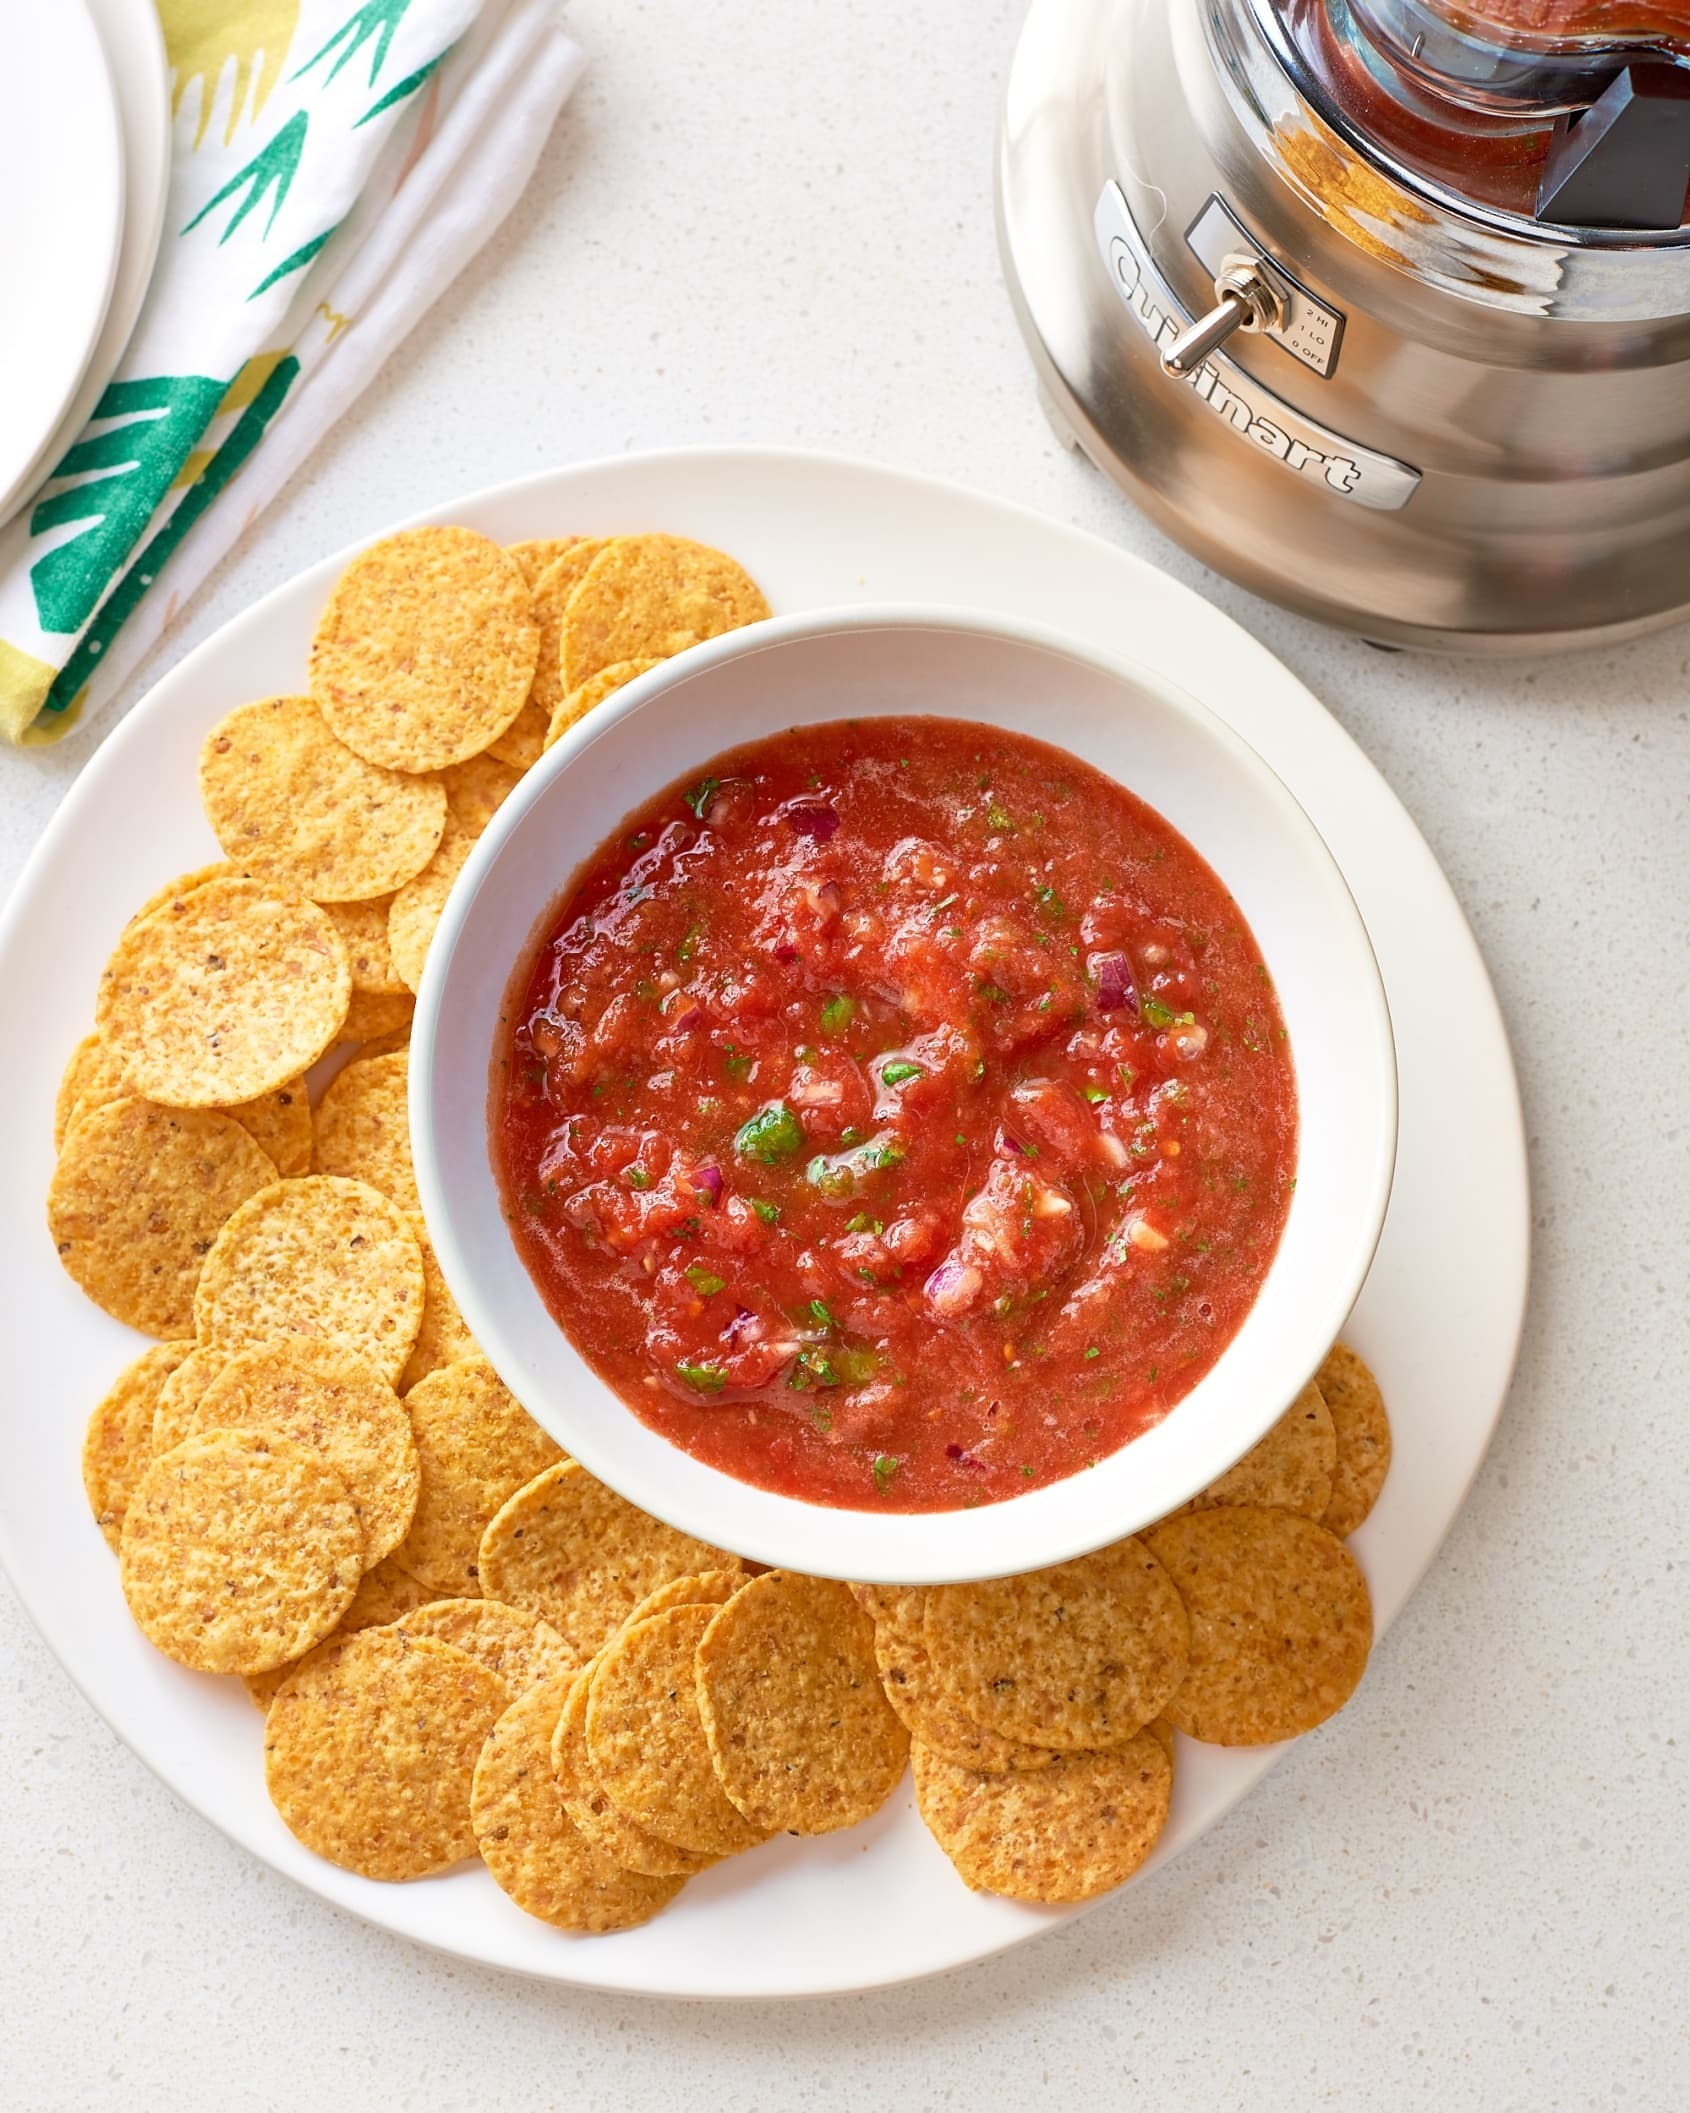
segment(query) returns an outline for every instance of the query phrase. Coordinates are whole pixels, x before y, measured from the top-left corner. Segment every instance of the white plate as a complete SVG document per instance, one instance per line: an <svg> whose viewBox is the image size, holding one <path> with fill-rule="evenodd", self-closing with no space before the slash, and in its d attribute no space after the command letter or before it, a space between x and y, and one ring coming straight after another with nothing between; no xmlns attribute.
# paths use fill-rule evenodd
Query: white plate
<svg viewBox="0 0 1690 2113"><path fill-rule="evenodd" d="M112 82L99 36L82 0L51 0L51 4L11 5L0 10L0 492L10 497L55 432L76 395L108 312L124 226L125 182L123 146Z"/></svg>
<svg viewBox="0 0 1690 2113"><path fill-rule="evenodd" d="M672 1995L754 1997L861 1989L940 1971L1006 1948L1064 1917L966 1892L919 1824L906 1786L874 1821L842 1837L778 1841L692 1881L675 1907L641 1930L605 1938L571 1939L523 1916L474 1866L409 1886L378 1886L316 1860L290 1837L263 1793L260 1719L237 1684L190 1675L150 1650L125 1615L112 1561L83 1502L77 1461L85 1415L139 1342L88 1304L59 1269L43 1226L54 1089L68 1051L89 1023L97 974L130 909L175 873L218 854L195 797L197 751L205 730L236 701L299 687L314 618L345 557L336 557L275 592L202 646L164 679L90 763L30 862L0 932L0 1105L6 1182L0 1186L0 1281L8 1294L7 1385L0 1392L0 1554L24 1605L87 1696L148 1765L216 1826L312 1890L380 1925L467 1958L580 1985ZM1054 521L967 492L864 464L776 451L715 450L617 460L535 478L444 507L431 517L475 526L502 540L663 527L723 544L751 568L777 611L901 599L1026 619L1159 668L1228 719L1280 774L1327 839L1368 923L1399 1036L1400 1144L1393 1199L1379 1251L1349 1332L1381 1376L1394 1415L1397 1457L1381 1503L1357 1539L1381 1632L1399 1611L1450 1527L1481 1459L1506 1392L1524 1312L1529 1216L1521 1117L1507 1041L1481 957L1431 852L1374 768L1300 683L1231 620L1140 561ZM1284 1750L1225 1751L1181 1741L1173 1813L1154 1862L1175 1854L1241 1799Z"/></svg>
<svg viewBox="0 0 1690 2113"><path fill-rule="evenodd" d="M115 92L121 133L125 186L123 225L115 276L103 324L71 405L11 490L0 497L0 520L32 494L82 431L123 356L147 292L164 223L171 161L169 70L154 0L88 0Z"/></svg>

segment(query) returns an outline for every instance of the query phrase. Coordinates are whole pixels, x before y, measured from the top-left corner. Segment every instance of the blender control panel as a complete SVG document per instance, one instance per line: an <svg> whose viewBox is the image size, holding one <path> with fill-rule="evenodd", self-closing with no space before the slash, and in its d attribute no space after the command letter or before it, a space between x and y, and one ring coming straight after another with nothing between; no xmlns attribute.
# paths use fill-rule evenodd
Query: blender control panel
<svg viewBox="0 0 1690 2113"><path fill-rule="evenodd" d="M1265 332L1316 374L1329 378L1337 363L1344 327L1343 313L1316 298L1248 231L1219 196L1211 196L1186 233L1187 245L1215 279L1231 264L1243 258L1263 269L1281 296L1280 318L1266 326Z"/></svg>

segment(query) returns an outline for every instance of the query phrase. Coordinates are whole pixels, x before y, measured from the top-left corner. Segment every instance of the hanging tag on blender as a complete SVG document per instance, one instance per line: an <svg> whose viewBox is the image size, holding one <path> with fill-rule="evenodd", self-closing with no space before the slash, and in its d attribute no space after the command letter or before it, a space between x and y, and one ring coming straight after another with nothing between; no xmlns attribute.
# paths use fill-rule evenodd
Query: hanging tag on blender
<svg viewBox="0 0 1690 2113"><path fill-rule="evenodd" d="M1209 351L1191 371L1162 379L1165 386L1188 389L1207 410L1249 444L1306 481L1349 501L1375 510L1392 511L1407 505L1422 480L1418 468L1365 446L1308 417L1254 379L1219 349ZM1160 354L1190 331L1193 322L1152 260L1118 183L1105 183L1094 213L1094 233L1112 283L1129 319Z"/></svg>

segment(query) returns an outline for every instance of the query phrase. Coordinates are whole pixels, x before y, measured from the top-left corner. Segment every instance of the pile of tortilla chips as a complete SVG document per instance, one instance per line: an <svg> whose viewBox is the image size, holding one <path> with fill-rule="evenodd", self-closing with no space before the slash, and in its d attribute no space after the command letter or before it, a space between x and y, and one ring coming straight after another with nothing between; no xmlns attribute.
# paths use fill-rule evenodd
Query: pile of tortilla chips
<svg viewBox="0 0 1690 2113"><path fill-rule="evenodd" d="M1372 1634L1367 1585L1344 1544L1380 1493L1391 1442L1378 1386L1344 1345L1253 1453L1177 1515L1092 1556L1012 1579L921 1589L855 1585L755 1567L641 1513L564 1456L478 1354L429 1248L409 1156L406 1041L434 924L472 844L523 771L583 713L658 660L768 613L755 583L722 552L662 534L499 546L466 529L431 528L392 537L360 555L333 591L312 648L308 692L239 706L206 737L199 783L226 862L183 875L136 912L100 980L95 1029L72 1055L59 1093L49 1224L67 1271L103 1309L158 1341L120 1376L88 1424L83 1479L135 1621L158 1649L194 1670L240 1676L265 1713L266 1784L287 1825L315 1853L376 1880L414 1879L478 1853L518 1905L563 1930L609 1932L649 1920L695 1874L778 1833L824 1834L868 1819L912 1769L922 1818L967 1885L1038 1902L1085 1900L1120 1883L1149 1855L1169 1812L1177 1733L1243 1746L1295 1736L1338 1710L1360 1680Z"/></svg>

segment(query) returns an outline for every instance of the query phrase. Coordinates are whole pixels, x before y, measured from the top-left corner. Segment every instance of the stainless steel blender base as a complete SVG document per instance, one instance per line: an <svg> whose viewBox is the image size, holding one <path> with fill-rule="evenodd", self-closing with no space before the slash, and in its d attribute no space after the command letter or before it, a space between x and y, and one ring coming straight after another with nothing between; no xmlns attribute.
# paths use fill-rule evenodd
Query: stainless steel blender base
<svg viewBox="0 0 1690 2113"><path fill-rule="evenodd" d="M1227 137L1222 88L1207 81L1198 0L1034 0L1010 76L996 177L1000 245L1008 287L1054 421L1169 534L1217 571L1270 600L1382 644L1497 656L1575 650L1636 636L1690 616L1690 323L1569 319L1419 287L1373 257L1341 254L1344 240L1288 193L1267 159L1253 165L1248 137ZM1295 260L1303 282L1341 314L1342 348L1326 374L1259 336L1229 343L1220 363L1242 394L1255 390L1289 431L1333 436L1407 474L1411 496L1360 504L1287 466L1286 431L1266 451L1213 417L1213 403L1163 371L1160 353L1214 300L1210 274L1185 232L1218 197L1270 255ZM1094 218L1109 185L1119 194L1174 311L1161 339L1125 299Z"/></svg>

